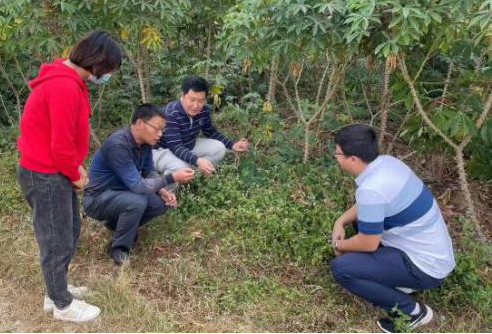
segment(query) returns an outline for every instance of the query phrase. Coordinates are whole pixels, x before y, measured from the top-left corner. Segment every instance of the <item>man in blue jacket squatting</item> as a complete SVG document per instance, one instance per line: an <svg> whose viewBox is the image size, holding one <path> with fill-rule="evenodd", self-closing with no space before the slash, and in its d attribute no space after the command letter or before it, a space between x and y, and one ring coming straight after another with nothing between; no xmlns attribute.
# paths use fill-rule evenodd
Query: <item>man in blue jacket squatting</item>
<svg viewBox="0 0 492 334"><path fill-rule="evenodd" d="M158 142L162 135L166 123L165 116L159 108L151 104L143 104L136 108L132 117L131 125L112 134L95 154L90 170L89 183L85 190L83 203L84 211L88 216L105 222L105 226L114 232L113 240L108 252L110 256L117 265L121 265L127 258L137 237L137 229L157 216L164 214L168 207L177 205L176 196L168 191L163 187L173 183L187 183L193 179L194 173L191 168L185 168L161 177L155 172L152 159L152 146Z"/></svg>

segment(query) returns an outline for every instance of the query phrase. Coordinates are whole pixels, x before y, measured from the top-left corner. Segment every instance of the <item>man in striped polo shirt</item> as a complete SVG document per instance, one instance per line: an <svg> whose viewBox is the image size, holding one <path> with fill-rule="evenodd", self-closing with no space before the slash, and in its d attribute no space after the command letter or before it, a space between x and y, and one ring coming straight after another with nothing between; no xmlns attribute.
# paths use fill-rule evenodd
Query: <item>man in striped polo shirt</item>
<svg viewBox="0 0 492 334"><path fill-rule="evenodd" d="M191 77L184 80L182 87L182 94L179 100L169 103L164 110L167 117L167 124L166 131L159 143L160 148L153 150L153 157L156 170L162 173L172 172L187 167L196 166L205 174L211 174L215 172L215 167L223 158L227 149L231 149L236 152L244 152L248 150L248 141L244 138L236 142L232 141L217 130L212 123L210 109L206 104L209 86L206 80L199 77ZM201 130L206 138L197 138Z"/></svg>
<svg viewBox="0 0 492 334"><path fill-rule="evenodd" d="M378 320L377 324L384 332L395 332L395 318L400 317L412 328L432 321L433 313L429 306L415 301L408 293L412 290L422 290L438 287L454 268L455 263L451 239L437 203L430 191L408 166L398 159L388 155L378 156L379 152L376 134L372 127L355 123L344 128L335 135L336 150L335 156L342 169L357 176L356 180L357 188L355 196L356 203L349 209L333 224L332 243L337 258L332 261L331 268L335 281L352 293L389 312L390 317ZM358 232L352 238L345 238L345 226L355 222Z"/></svg>

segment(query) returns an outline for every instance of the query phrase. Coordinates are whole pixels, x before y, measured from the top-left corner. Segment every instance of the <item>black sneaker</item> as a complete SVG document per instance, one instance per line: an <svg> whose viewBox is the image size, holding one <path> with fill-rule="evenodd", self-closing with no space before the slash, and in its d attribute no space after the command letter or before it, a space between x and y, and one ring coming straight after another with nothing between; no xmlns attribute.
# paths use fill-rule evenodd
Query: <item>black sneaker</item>
<svg viewBox="0 0 492 334"><path fill-rule="evenodd" d="M112 258L115 264L119 266L121 265L128 259L129 253L125 250L121 248L110 248L108 251L108 255Z"/></svg>
<svg viewBox="0 0 492 334"><path fill-rule="evenodd" d="M424 325L428 323L432 320L433 316L433 311L429 306L421 303L421 312L414 316L407 315L409 320L398 319L404 316L400 315L402 314L396 316L394 312L390 318L383 318L378 320L377 324L380 329L387 333L398 333L406 330L403 328L397 328L396 323L400 321L400 327L408 327L408 329L414 329L417 327Z"/></svg>

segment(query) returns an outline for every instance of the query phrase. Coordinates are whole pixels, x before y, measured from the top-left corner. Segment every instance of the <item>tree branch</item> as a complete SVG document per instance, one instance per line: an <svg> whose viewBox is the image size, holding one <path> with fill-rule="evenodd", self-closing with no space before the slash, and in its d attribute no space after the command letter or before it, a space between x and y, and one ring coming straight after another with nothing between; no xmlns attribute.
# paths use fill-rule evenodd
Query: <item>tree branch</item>
<svg viewBox="0 0 492 334"><path fill-rule="evenodd" d="M285 81L283 82L277 79L277 81L280 86L281 87L285 97L286 97L287 102L290 107L296 114L299 120L300 120L305 124L306 122L302 114L295 106L288 92Z"/></svg>
<svg viewBox="0 0 492 334"><path fill-rule="evenodd" d="M326 108L328 103L332 98L335 92L338 85L338 83L345 72L347 63L343 64L341 69L339 69L337 64L334 63L332 67L332 72L330 76L330 81L328 86L326 92L323 103L310 120L309 123L311 123L320 113L320 112Z"/></svg>
<svg viewBox="0 0 492 334"><path fill-rule="evenodd" d="M431 48L426 55L417 73L413 79L412 82L413 84L417 80L421 73L425 65L430 58L431 54L434 52Z"/></svg>
<svg viewBox="0 0 492 334"><path fill-rule="evenodd" d="M315 105L317 106L319 105L319 101L321 94L322 89L324 84L325 79L329 69L330 69L330 63L329 58L327 53L327 64L324 71L318 87L318 91L316 96Z"/></svg>
<svg viewBox="0 0 492 334"><path fill-rule="evenodd" d="M380 109L382 113L381 116L381 129L379 141L379 145L380 149L382 149L388 121L389 107L389 86L390 76L392 69L388 58L385 63L385 67L383 85L383 89Z"/></svg>
<svg viewBox="0 0 492 334"><path fill-rule="evenodd" d="M299 114L302 115L302 119L303 123L306 123L306 120L304 116L301 104L301 102L298 89L298 84L302 75L302 74L304 67L304 62L302 62L301 65L301 67L299 71L298 76L295 81L294 84L294 86L295 96L298 108Z"/></svg>
<svg viewBox="0 0 492 334"><path fill-rule="evenodd" d="M419 97L416 91L413 80L410 77L406 65L405 59L403 55L398 55L398 65L407 84L408 84L414 102L417 108L418 113L420 114L426 124L433 130L447 143L456 150L459 147L435 125L425 112L423 108Z"/></svg>
<svg viewBox="0 0 492 334"><path fill-rule="evenodd" d="M370 125L372 125L375 117L377 114L375 115L373 112L368 99L366 91L364 85L362 85L362 90L365 102L367 106L369 113L370 111L371 116Z"/></svg>
<svg viewBox="0 0 492 334"><path fill-rule="evenodd" d="M22 70L18 60L16 56L14 56L14 62L15 60L16 67L21 76L22 77L26 87L29 89L30 92L31 88L28 83L28 81Z"/></svg>

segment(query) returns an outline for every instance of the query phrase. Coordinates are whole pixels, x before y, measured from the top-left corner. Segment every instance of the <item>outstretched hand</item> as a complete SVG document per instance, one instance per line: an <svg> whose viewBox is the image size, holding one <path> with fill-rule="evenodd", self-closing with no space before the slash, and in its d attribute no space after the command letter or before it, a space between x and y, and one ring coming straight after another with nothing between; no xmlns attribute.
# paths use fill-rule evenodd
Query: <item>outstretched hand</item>
<svg viewBox="0 0 492 334"><path fill-rule="evenodd" d="M249 144L247 139L245 138L243 138L238 141L232 146L232 150L235 152L247 152L248 150L248 146Z"/></svg>
<svg viewBox="0 0 492 334"><path fill-rule="evenodd" d="M198 158L197 163L198 168L204 173L204 174L209 175L215 172L215 168L213 164L208 160L204 158Z"/></svg>
<svg viewBox="0 0 492 334"><path fill-rule="evenodd" d="M184 168L172 173L174 181L177 183L181 183L181 184L190 182L194 177L194 170L191 168Z"/></svg>

